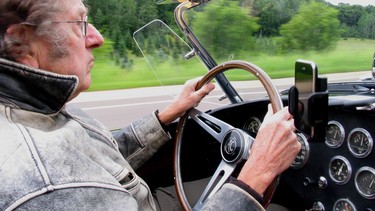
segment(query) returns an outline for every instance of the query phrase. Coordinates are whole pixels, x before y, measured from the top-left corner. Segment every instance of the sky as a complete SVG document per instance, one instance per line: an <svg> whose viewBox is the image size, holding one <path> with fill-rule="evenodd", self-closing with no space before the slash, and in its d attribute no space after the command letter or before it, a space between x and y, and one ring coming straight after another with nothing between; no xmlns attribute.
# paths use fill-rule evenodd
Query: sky
<svg viewBox="0 0 375 211"><path fill-rule="evenodd" d="M342 2L343 3L348 3L352 5L356 4L357 5L367 6L368 5L374 5L375 7L375 0L326 0L326 1L331 3L335 5L337 5L337 4Z"/></svg>

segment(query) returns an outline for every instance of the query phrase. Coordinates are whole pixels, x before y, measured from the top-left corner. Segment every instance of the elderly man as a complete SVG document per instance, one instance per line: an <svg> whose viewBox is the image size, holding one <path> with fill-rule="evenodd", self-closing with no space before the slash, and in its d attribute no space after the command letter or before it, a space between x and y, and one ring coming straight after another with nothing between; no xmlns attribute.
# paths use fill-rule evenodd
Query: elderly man
<svg viewBox="0 0 375 211"><path fill-rule="evenodd" d="M87 10L81 0L1 0L0 5L0 175L1 186L0 193L0 210L156 210L160 208L147 185L134 171L156 152L165 143L170 139L168 132L164 131L162 125L167 125L182 115L212 90L215 86L210 83L195 91L196 80L191 80L186 83L183 91L169 106L159 112L153 112L113 135L100 123L76 108L65 104L89 87L91 82L90 71L94 64L93 49L103 45L103 38L93 25L87 23ZM219 207L224 210L245 208L255 210L263 208L255 199L260 196L275 177L289 166L298 152L300 147L294 132L293 120L286 108L274 115L268 115L255 141L254 151L239 175L237 182L227 183L202 209ZM234 198L239 203L235 205L230 203Z"/></svg>

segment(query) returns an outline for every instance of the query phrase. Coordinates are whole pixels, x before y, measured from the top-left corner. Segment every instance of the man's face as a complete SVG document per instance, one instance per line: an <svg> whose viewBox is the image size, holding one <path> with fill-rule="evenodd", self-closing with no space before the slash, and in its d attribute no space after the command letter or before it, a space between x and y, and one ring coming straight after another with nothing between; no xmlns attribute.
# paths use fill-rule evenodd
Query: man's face
<svg viewBox="0 0 375 211"><path fill-rule="evenodd" d="M77 76L79 80L79 84L74 97L82 91L88 89L91 83L91 77L90 72L94 63L94 59L92 51L93 49L101 46L104 42L103 38L96 28L89 24L87 27L87 34L85 38L82 33L81 24L77 23L63 23L66 21L83 20L87 14L86 8L81 0L66 0L62 1L59 1L66 12L62 12L57 15L56 20L51 20L57 22L61 21L61 23L56 23L52 24L52 27L61 27L57 30L62 30L61 32L66 34L66 43L62 43L66 47L67 55L58 58L53 55L53 47L41 38L32 44L32 48L34 52L34 57L37 63L37 68L38 68L60 74Z"/></svg>

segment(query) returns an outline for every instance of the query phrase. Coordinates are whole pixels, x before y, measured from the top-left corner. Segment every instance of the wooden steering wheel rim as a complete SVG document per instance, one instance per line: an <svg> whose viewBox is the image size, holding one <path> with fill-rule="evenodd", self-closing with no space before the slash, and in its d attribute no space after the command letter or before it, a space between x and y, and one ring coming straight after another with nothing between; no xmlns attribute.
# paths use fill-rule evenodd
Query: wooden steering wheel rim
<svg viewBox="0 0 375 211"><path fill-rule="evenodd" d="M196 90L200 89L203 85L213 80L216 75L230 69L242 69L247 71L251 73L259 79L266 91L270 99L271 104L274 112L275 113L283 108L283 104L280 96L276 88L272 82L270 78L262 69L255 65L244 61L238 60L233 60L221 64L215 67L206 74L197 85ZM191 206L190 206L185 193L181 176L180 156L181 152L181 146L184 129L188 118L188 112L180 118L178 124L176 134L176 138L174 148L174 170L175 186L177 195L183 209L186 210L191 210ZM263 197L264 201L263 207L267 207L270 202L278 184L279 180L279 176L274 179L274 181L270 185L265 192Z"/></svg>

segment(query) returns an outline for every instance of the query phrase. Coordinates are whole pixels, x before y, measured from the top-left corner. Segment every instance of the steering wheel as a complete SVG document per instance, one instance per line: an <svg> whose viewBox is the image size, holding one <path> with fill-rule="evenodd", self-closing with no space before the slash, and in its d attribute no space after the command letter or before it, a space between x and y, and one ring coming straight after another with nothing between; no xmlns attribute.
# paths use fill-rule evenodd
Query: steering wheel
<svg viewBox="0 0 375 211"><path fill-rule="evenodd" d="M194 210L200 210L207 199L217 192L233 172L238 164L242 161L248 159L251 147L255 139L240 129L235 128L227 123L216 118L208 114L193 108L180 118L178 123L176 135L176 141L174 147L174 168L175 186L178 198L184 210L192 210L185 193L181 177L181 168L180 164L182 139L186 123L189 117L199 124L199 126L215 138L221 145L220 149L222 158L221 162L209 182L193 209ZM200 89L203 85L211 81L218 74L231 69L242 69L248 71L258 78L266 90L271 102L274 113L282 109L283 105L281 98L276 88L267 74L260 68L250 63L243 61L234 60L223 63L215 67L204 76L196 87L196 90ZM278 175L264 193L264 202L263 206L267 207L270 202L278 184L279 177Z"/></svg>

